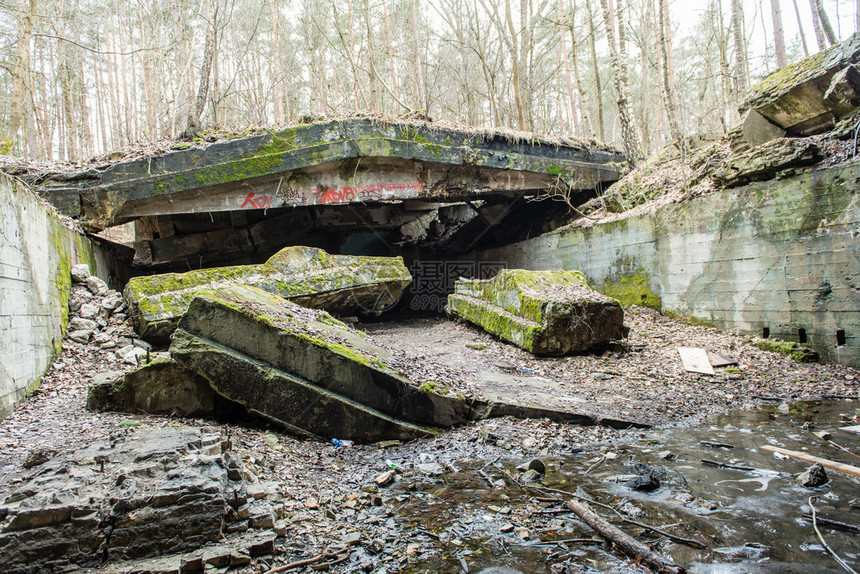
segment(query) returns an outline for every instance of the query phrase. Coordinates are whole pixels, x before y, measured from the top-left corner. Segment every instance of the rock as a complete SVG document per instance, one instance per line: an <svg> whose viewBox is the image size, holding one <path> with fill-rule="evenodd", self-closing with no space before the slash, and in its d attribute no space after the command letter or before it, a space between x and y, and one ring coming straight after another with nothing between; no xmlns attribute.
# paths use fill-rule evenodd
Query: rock
<svg viewBox="0 0 860 574"><path fill-rule="evenodd" d="M620 507L619 511L635 519L643 518L645 514L644 510L637 506L629 502L627 502Z"/></svg>
<svg viewBox="0 0 860 574"><path fill-rule="evenodd" d="M802 486L808 488L817 488L827 483L829 479L823 466L819 463L816 463L811 466L803 473L796 478L796 482Z"/></svg>
<svg viewBox="0 0 860 574"><path fill-rule="evenodd" d="M232 283L251 285L304 306L321 309L337 314L378 314L397 302L403 290L412 280L400 257L376 257L331 255L317 248L296 246L282 249L263 264L216 268L134 278L130 280L124 292L136 330L143 338L156 344L166 343L194 296L199 292Z"/></svg>
<svg viewBox="0 0 860 574"><path fill-rule="evenodd" d="M546 468L545 463L539 459L533 459L516 467L516 469L525 472L529 470L533 470L542 475L546 475Z"/></svg>
<svg viewBox="0 0 860 574"><path fill-rule="evenodd" d="M208 542L222 539L223 533L237 520L231 506L242 499L243 484L229 479L220 457L228 444L217 428L148 428L118 433L108 441L97 441L80 450L55 456L27 475L0 507L0 548L3 552L3 572L64 572L79 568L100 568L103 561L134 560L195 550ZM179 571L181 560L160 557L158 567L139 571ZM242 548L250 548L249 541Z"/></svg>
<svg viewBox="0 0 860 574"><path fill-rule="evenodd" d="M676 454L672 451L666 450L667 451L662 451L657 453L657 455L660 459L669 461L674 460L677 458Z"/></svg>
<svg viewBox="0 0 860 574"><path fill-rule="evenodd" d="M658 489L660 486L660 481L654 476L650 474L644 474L625 482L625 485L633 490L643 492L651 492Z"/></svg>
<svg viewBox="0 0 860 574"><path fill-rule="evenodd" d="M582 273L574 271L532 271L502 269L495 278L488 280L458 280L455 286L455 292L449 296L447 310L449 314L466 319L498 337L536 354L555 355L583 351L626 336L627 330L623 324L623 310L616 300L602 295L589 288Z"/></svg>
<svg viewBox="0 0 860 574"><path fill-rule="evenodd" d="M78 330L70 331L68 334L69 339L82 344L87 344L92 336L93 332L92 330L85 330L82 329Z"/></svg>
<svg viewBox="0 0 860 574"><path fill-rule="evenodd" d="M79 310L79 317L86 319L95 319L99 312L99 308L97 305L90 303L84 303Z"/></svg>
<svg viewBox="0 0 860 574"><path fill-rule="evenodd" d="M109 294L101 300L101 307L109 311L113 311L118 308L123 304L123 300L121 294L115 293L117 294Z"/></svg>
<svg viewBox="0 0 860 574"><path fill-rule="evenodd" d="M786 134L785 130L773 124L755 110L749 110L744 116L741 121L741 135L744 142L748 148L754 148L770 141L784 137ZM740 152L746 151L746 149L737 149L737 145L732 144L733 151Z"/></svg>
<svg viewBox="0 0 860 574"><path fill-rule="evenodd" d="M280 537L285 537L287 532L287 526L286 522L282 520L279 520L274 523L273 527L273 531Z"/></svg>
<svg viewBox="0 0 860 574"><path fill-rule="evenodd" d="M45 447L41 446L39 447L35 447L28 452L23 463L23 468L28 469L41 465L58 455L58 451L51 447Z"/></svg>
<svg viewBox="0 0 860 574"><path fill-rule="evenodd" d="M100 332L95 334L93 338L93 342L105 349L104 345L110 343L111 347L115 346L115 342L108 333Z"/></svg>
<svg viewBox="0 0 860 574"><path fill-rule="evenodd" d="M384 487L390 484L394 481L396 474L396 470L389 470L378 475L374 480L377 486Z"/></svg>
<svg viewBox="0 0 860 574"><path fill-rule="evenodd" d="M275 520L273 507L269 503L261 501L255 501L250 504L249 524L251 528L261 529L272 528Z"/></svg>
<svg viewBox="0 0 860 574"><path fill-rule="evenodd" d="M541 483L543 478L543 474L534 469L530 469L523 474L521 478L521 482L525 484Z"/></svg>
<svg viewBox="0 0 860 574"><path fill-rule="evenodd" d="M100 296L105 295L108 291L108 287L106 283L98 277L94 276L90 276L84 281L87 287L93 295Z"/></svg>
<svg viewBox="0 0 860 574"><path fill-rule="evenodd" d="M782 138L764 144L738 155L731 156L709 173L716 183L725 187L732 187L746 184L750 182L771 179L780 172L793 168L812 165L820 162L823 156L817 142L806 139Z"/></svg>
<svg viewBox="0 0 860 574"><path fill-rule="evenodd" d="M444 474L444 468L441 464L434 462L429 462L427 463L422 463L417 465L417 470L423 474L430 476L440 476Z"/></svg>
<svg viewBox="0 0 860 574"><path fill-rule="evenodd" d="M76 264L71 269L71 277L75 282L84 283L90 275L90 271L88 265L84 264Z"/></svg>
<svg viewBox="0 0 860 574"><path fill-rule="evenodd" d="M342 537L341 541L343 545L347 546L356 545L360 543L361 539L361 532L353 532L347 534Z"/></svg>
<svg viewBox="0 0 860 574"><path fill-rule="evenodd" d="M138 366L142 360L146 358L147 354L147 351L133 345L126 345L118 350L117 354L123 362L134 366Z"/></svg>
<svg viewBox="0 0 860 574"><path fill-rule="evenodd" d="M766 77L757 85L752 88L749 95L740 107L742 114L747 110L754 110L772 123L794 136L808 136L823 132L833 127L836 121L852 107L860 103L860 85L857 74L852 65L860 61L860 35L856 34L844 42L790 65L779 69Z"/></svg>
<svg viewBox="0 0 860 574"><path fill-rule="evenodd" d="M73 331L84 330L92 332L98 329L98 325L94 320L76 317L71 319L68 325L68 329L70 332Z"/></svg>
<svg viewBox="0 0 860 574"><path fill-rule="evenodd" d="M462 398L441 395L407 380L386 362L391 359L387 352L366 340L362 334L321 311L304 308L256 288L242 285L232 286L201 294L193 300L174 335L169 353L177 362L205 377L217 393L295 432L367 442L389 439L409 439L432 434L418 425L449 426L468 421L469 407Z"/></svg>
<svg viewBox="0 0 860 574"><path fill-rule="evenodd" d="M183 416L211 416L216 412L216 396L206 380L171 360L155 360L144 366L125 374L117 373L106 373L97 376L88 390L87 407L95 411L115 411L135 413L140 412L169 414L173 413Z"/></svg>

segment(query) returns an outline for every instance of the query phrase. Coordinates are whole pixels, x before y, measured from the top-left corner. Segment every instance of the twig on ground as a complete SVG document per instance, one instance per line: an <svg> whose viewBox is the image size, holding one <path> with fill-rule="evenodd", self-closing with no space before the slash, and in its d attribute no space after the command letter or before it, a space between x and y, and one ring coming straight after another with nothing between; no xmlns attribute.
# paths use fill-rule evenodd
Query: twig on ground
<svg viewBox="0 0 860 574"><path fill-rule="evenodd" d="M814 506L815 496L811 496L808 500L809 508L810 506L813 527L822 545L825 549L843 569L852 574L857 574L857 572L840 557L827 543L818 529L817 522L816 510Z"/></svg>

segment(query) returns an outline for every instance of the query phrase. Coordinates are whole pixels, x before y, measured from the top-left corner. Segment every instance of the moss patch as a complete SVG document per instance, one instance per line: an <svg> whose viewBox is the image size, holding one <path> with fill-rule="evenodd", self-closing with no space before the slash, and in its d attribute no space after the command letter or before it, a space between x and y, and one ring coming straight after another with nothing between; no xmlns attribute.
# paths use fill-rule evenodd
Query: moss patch
<svg viewBox="0 0 860 574"><path fill-rule="evenodd" d="M649 278L643 274L633 274L621 277L618 281L604 283L600 290L604 294L617 300L624 306L637 305L649 307L660 311L662 304L661 299L649 286Z"/></svg>
<svg viewBox="0 0 860 574"><path fill-rule="evenodd" d="M796 342L792 342L777 340L761 340L754 343L757 348L766 351L776 352L789 357L800 363L814 362L818 360L818 355L815 351Z"/></svg>

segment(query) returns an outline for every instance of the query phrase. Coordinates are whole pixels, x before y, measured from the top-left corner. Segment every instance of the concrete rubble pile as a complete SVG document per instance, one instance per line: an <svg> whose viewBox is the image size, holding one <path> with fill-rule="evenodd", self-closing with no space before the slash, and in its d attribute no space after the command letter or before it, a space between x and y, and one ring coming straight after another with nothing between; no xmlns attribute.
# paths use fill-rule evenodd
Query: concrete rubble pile
<svg viewBox="0 0 860 574"><path fill-rule="evenodd" d="M0 504L0 555L4 556L3 571L10 574L26 574L48 571L64 571L78 567L96 567L110 561L112 572L194 572L249 563L254 556L273 555L278 501L283 498L273 486L267 488L249 473L218 428L116 429L109 441L100 441L74 453L61 455L51 452L31 453L26 464L31 469ZM132 562L157 556L157 567Z"/></svg>
<svg viewBox="0 0 860 574"><path fill-rule="evenodd" d="M89 267L85 264L78 264L71 269L72 285L69 302L69 323L67 329L67 337L76 343L95 345L102 349L109 350L118 356L123 362L135 366L143 363L151 348L149 344L132 336L133 334L127 327L127 306L117 291L109 289L107 284L98 277L90 274Z"/></svg>
<svg viewBox="0 0 860 574"><path fill-rule="evenodd" d="M146 340L156 344L165 344L192 300L197 293L231 284L251 285L304 306L325 309L331 313L345 315L378 314L397 303L403 290L412 280L400 257L378 257L331 255L318 248L294 246L284 248L274 255L264 264L214 268L133 278L126 287L124 293L137 332Z"/></svg>
<svg viewBox="0 0 860 574"><path fill-rule="evenodd" d="M450 426L468 421L469 407L462 399L422 389L387 364L388 353L365 339L363 334L338 321L325 312L301 307L254 287L235 285L199 295L192 302L175 333L170 349L172 359L187 369L206 379L216 393L242 405L248 410L291 430L324 438L343 437L365 442L396 438L405 439L432 435L420 425Z"/></svg>
<svg viewBox="0 0 860 574"><path fill-rule="evenodd" d="M584 351L626 337L627 331L623 324L623 309L617 301L590 289L583 275L575 271L532 271L508 269L500 271L495 278L487 280L460 280L456 282L454 294L449 295L447 310L450 315L468 320L486 331L535 354L544 355L562 355L567 353Z"/></svg>

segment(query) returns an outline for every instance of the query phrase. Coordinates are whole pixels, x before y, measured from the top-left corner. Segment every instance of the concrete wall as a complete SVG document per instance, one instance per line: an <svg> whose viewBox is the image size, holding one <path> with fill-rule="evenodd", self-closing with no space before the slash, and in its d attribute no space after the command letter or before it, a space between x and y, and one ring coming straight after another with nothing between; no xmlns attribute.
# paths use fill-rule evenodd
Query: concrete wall
<svg viewBox="0 0 860 574"><path fill-rule="evenodd" d="M115 265L109 253L97 247L86 237L69 229L23 186L0 174L0 417L6 416L20 400L37 387L41 377L59 351L68 319L68 299L71 285L70 268L81 261L89 264L91 271L108 281Z"/></svg>
<svg viewBox="0 0 860 574"><path fill-rule="evenodd" d="M593 286L626 302L652 301L672 312L732 330L761 336L766 327L772 337L797 340L803 328L809 345L815 347L826 360L860 367L860 170L860 160L842 167L819 170L793 177L719 192L662 208L655 213L587 228L558 232L478 254L478 260L505 261L509 267L582 270Z"/></svg>

